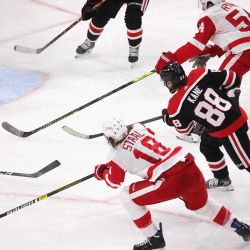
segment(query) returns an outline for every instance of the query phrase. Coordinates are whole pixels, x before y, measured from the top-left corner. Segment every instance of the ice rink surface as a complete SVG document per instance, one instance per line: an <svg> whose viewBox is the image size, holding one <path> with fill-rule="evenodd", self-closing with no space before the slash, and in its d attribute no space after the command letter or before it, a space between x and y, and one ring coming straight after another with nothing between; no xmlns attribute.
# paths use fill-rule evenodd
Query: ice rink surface
<svg viewBox="0 0 250 250"><path fill-rule="evenodd" d="M125 7L122 8L115 20L110 21L97 43L93 52L79 59L74 58L76 47L85 40L88 22L80 23L39 55L31 55L14 52L13 48L15 44L38 48L43 46L78 18L83 2L78 0L73 1L61 0L21 0L15 1L1 0L0 53L0 122L7 121L21 130L30 131L152 70L162 51L174 50L187 41L196 31L196 22L201 11L197 6L197 1L178 0L180 1L151 0L143 20L144 35L140 50L140 60L132 70L127 60L128 48L124 18ZM169 94L161 82L158 75L154 74L110 96L27 138L15 137L0 127L0 171L8 171L30 173L36 172L47 164L57 159L62 165L37 179L0 175L0 214L87 175L91 174L96 164L105 162L108 146L102 137L90 140L81 140L64 132L61 126L66 125L86 134L100 133L103 121L108 117L119 116L127 123L132 123L160 115L162 109L166 106ZM128 215L119 200L119 189L113 190L93 178L73 187L0 219L0 250L123 250L132 249L133 244L141 242L145 239L129 219ZM250 244L242 241L240 237L227 230L198 217L186 209L181 201L175 200L150 207L155 221L163 223L167 249L180 250L250 250ZM238 217L250 224L249 174L245 171L239 171L227 157L231 178L236 191L227 193L219 191L209 192L210 196L226 206ZM170 146L181 145L188 148L196 157L196 161L207 179L212 177L204 158L199 152L199 145L177 140L175 130L164 125L161 120L148 125L157 132L158 137ZM250 115L249 101L250 95L250 73L243 78L241 103ZM231 0L250 11L250 0ZM217 69L222 59L211 59L208 64L208 68ZM128 174L124 186L138 179ZM191 69L191 64L185 62L184 67L188 73Z"/></svg>

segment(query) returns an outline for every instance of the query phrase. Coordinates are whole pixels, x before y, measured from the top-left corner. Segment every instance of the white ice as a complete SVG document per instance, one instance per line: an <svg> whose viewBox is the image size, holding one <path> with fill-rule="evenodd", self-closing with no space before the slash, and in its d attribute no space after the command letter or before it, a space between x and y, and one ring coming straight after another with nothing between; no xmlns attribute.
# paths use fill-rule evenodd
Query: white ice
<svg viewBox="0 0 250 250"><path fill-rule="evenodd" d="M197 6L197 1L178 0L180 1L151 0L143 20L144 36L140 51L140 60L132 70L127 60L128 48L123 7L115 20L111 20L97 43L93 53L77 60L74 57L76 47L85 39L88 23L83 21L39 55L19 54L12 49L17 44L39 49L77 19L84 1L50 0L1 0L0 52L1 60L1 67L40 73L43 77L35 90L19 98L15 99L0 106L0 122L7 121L22 130L30 131L152 70L162 51L174 50L187 41L196 31L196 21L201 11ZM107 117L119 116L128 124L160 115L168 100L169 94L160 81L158 75L154 74L110 96L27 138L16 137L0 128L0 171L8 171L33 173L55 159L62 163L58 168L36 179L0 175L0 214L87 175L91 174L96 164L105 162L108 146L102 137L85 141L74 137L66 133L61 129L64 124L81 132L92 134L101 132L102 123ZM0 250L95 250L132 249L133 244L141 242L145 239L130 220L127 213L119 201L119 190L113 190L93 178L82 183L0 219ZM166 249L183 250L225 250L250 249L250 243L243 242L241 238L232 232L203 219L188 211L180 200L174 200L150 207L155 222L162 221L167 245ZM228 193L218 191L209 192L210 196L226 206L238 217L250 224L249 174L245 171L239 171L227 156L231 179L236 190ZM147 125L156 130L160 139L170 145L184 145L195 155L197 162L206 178L212 177L204 158L199 152L199 145L177 140L175 130L164 125L161 120ZM244 78L242 85L241 103L250 115L249 99L250 93L249 85L250 76L249 72ZM231 0L250 11L250 0ZM208 66L215 69L220 65L221 59L210 59ZM9 79L4 79L0 72L0 84L2 88ZM126 185L137 179L133 176L127 175ZM188 73L191 69L191 65L187 63L183 65ZM19 79L20 89L27 83Z"/></svg>

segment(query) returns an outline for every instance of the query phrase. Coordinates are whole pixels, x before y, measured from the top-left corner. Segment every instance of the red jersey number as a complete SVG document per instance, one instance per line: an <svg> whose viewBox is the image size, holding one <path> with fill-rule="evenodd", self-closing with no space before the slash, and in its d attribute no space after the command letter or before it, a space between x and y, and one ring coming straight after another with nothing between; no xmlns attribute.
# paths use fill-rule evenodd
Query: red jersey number
<svg viewBox="0 0 250 250"><path fill-rule="evenodd" d="M148 149L152 150L152 151L160 156L164 156L168 153L170 149L167 148L153 138L149 136L147 136L141 141L141 145L147 148ZM157 163L159 160L159 158L157 159L137 149L135 149L134 148L133 153L136 159L138 159L140 158L145 160L153 164Z"/></svg>
<svg viewBox="0 0 250 250"><path fill-rule="evenodd" d="M236 28L240 31L243 32L250 31L250 21L249 17L240 15L240 14L239 10L236 9L231 12L231 13L226 16L226 20L228 21Z"/></svg>

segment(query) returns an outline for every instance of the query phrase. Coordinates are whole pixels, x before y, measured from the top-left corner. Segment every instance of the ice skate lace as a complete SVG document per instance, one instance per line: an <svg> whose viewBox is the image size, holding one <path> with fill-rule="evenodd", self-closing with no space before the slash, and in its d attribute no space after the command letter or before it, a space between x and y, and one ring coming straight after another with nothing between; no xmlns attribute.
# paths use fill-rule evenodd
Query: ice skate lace
<svg viewBox="0 0 250 250"><path fill-rule="evenodd" d="M143 245L150 244L151 245L149 241L147 240L144 241L136 245L139 246L145 246Z"/></svg>
<svg viewBox="0 0 250 250"><path fill-rule="evenodd" d="M130 56L138 56L139 48L140 47L130 47Z"/></svg>
<svg viewBox="0 0 250 250"><path fill-rule="evenodd" d="M212 179L210 179L208 183L210 187L211 186L215 186L218 185L218 179L214 178Z"/></svg>
<svg viewBox="0 0 250 250"><path fill-rule="evenodd" d="M86 50L90 48L90 47L95 43L89 40L85 40L83 44L82 43L81 47Z"/></svg>

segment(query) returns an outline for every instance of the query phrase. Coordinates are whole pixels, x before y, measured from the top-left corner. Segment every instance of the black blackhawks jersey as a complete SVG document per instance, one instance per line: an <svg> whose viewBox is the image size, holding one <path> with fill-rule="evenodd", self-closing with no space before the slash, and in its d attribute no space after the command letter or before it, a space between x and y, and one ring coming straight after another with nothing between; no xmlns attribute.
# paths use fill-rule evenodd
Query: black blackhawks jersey
<svg viewBox="0 0 250 250"><path fill-rule="evenodd" d="M230 98L228 97L227 92L232 89L240 85L240 78L232 71L228 70L218 71L214 71L202 68L194 70L189 74L186 85L178 90L170 99L168 105L168 109L169 117L176 129L180 133L187 134L192 131L195 121L199 123L205 127L210 135L216 137L223 137L227 136L235 131L245 124L247 120L247 116L244 110Z"/></svg>

